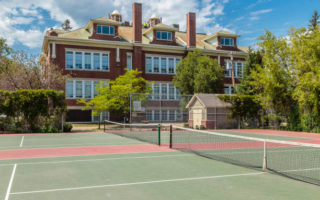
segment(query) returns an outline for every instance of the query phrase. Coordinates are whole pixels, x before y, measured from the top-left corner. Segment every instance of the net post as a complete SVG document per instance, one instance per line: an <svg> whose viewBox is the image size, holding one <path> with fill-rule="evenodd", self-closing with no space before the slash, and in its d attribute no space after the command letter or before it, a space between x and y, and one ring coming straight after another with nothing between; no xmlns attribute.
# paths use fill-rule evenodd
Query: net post
<svg viewBox="0 0 320 200"><path fill-rule="evenodd" d="M172 129L172 125L170 125L170 135L169 148L172 149L172 135L173 133Z"/></svg>
<svg viewBox="0 0 320 200"><path fill-rule="evenodd" d="M158 124L158 144L160 147L161 143L161 126L162 125Z"/></svg>
<svg viewBox="0 0 320 200"><path fill-rule="evenodd" d="M263 164L262 169L263 171L267 171L267 144L266 140L264 140L264 144L263 159Z"/></svg>

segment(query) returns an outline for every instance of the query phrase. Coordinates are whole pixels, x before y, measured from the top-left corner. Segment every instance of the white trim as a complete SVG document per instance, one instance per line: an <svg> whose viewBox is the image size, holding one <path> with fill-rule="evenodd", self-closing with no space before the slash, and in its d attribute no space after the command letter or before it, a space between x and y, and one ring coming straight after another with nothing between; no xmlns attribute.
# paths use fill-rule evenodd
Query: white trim
<svg viewBox="0 0 320 200"><path fill-rule="evenodd" d="M66 80L66 82L71 81L73 85L73 97L67 97L67 94L65 93L66 97L66 99L81 99L79 98L88 99L92 99L94 96L94 82L98 81L99 82L103 81L104 82L108 82L109 80L110 79L103 80L105 79L97 79L81 78L74 78ZM85 82L87 81L91 81L91 96L90 98L86 98L85 95ZM77 81L81 81L82 89L82 97L76 97L76 83ZM67 88L65 88L65 91L66 91ZM65 84L66 86L68 85L66 84Z"/></svg>
<svg viewBox="0 0 320 200"><path fill-rule="evenodd" d="M116 52L117 56L116 54L116 62L120 62L120 51L119 47L117 47Z"/></svg>
<svg viewBox="0 0 320 200"><path fill-rule="evenodd" d="M41 193L53 192L64 191L80 190L89 189L100 188L115 187L126 186L137 185L152 184L157 183L176 182L187 181L200 180L211 179L226 178L230 177L247 176L251 176L264 174L266 172L252 172L250 173L244 173L232 174L220 175L212 176L192 177L182 178L172 179L152 180L152 181L132 182L125 183L111 184L102 185L86 186L80 187L62 188L43 190L39 190L20 192L16 192L10 194L14 195L24 194Z"/></svg>
<svg viewBox="0 0 320 200"><path fill-rule="evenodd" d="M148 74L154 74L171 75L175 75L176 73L176 68L177 64L176 61L178 58L181 62L182 58L182 56L169 56L165 55L151 54L146 54L144 59L151 58L151 71L153 72L148 72L147 69L147 62L145 62L145 73ZM159 72L154 72L154 58L158 58L159 60ZM175 73L169 73L169 59L172 58L173 58L173 72ZM162 70L162 59L166 59L166 73L163 73Z"/></svg>

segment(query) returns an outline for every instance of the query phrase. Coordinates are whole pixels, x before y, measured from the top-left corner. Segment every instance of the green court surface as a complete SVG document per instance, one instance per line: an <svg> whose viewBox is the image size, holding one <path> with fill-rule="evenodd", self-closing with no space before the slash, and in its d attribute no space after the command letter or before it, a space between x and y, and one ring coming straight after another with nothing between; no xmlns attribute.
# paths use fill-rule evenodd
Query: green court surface
<svg viewBox="0 0 320 200"><path fill-rule="evenodd" d="M69 199L86 200L90 199L101 200L109 199L156 200L214 199L238 199L242 200L258 199L262 200L273 199L288 199L292 200L299 199L318 199L320 195L320 190L319 186L298 181L273 174L221 162L195 155L178 151L165 152L114 154L83 156L0 160L0 200L51 200L55 199L64 200ZM45 135L0 135L0 148L4 149L61 147L142 144L147 144L138 141L110 134L97 133L95 134L67 134ZM162 142L168 141L168 132L163 132Z"/></svg>

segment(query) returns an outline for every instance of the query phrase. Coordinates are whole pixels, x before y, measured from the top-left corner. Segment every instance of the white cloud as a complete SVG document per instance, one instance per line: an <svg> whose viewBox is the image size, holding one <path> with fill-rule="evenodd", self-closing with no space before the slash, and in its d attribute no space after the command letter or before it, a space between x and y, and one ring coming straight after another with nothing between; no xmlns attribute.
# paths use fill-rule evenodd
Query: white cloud
<svg viewBox="0 0 320 200"><path fill-rule="evenodd" d="M266 13L272 12L272 9L262 9L264 10L260 10L249 13L252 15L258 15Z"/></svg>
<svg viewBox="0 0 320 200"><path fill-rule="evenodd" d="M50 20L50 24L54 23L58 28L65 19L70 19L71 25L74 29L84 26L89 19L106 16L116 8L122 13L124 21L132 21L132 3L137 0L80 0L48 0L44 1L34 0L11 0L9 1L0 1L0 36L5 37L9 45L12 45L16 42L21 42L22 44L31 48L39 48L43 39L44 29L45 24ZM216 22L216 17L224 14L224 5L230 1L228 0L140 0L143 6L143 21L148 21L149 17L154 13L161 17L164 24L179 24L182 31L186 30L186 14L189 12L197 12L197 31L202 32L211 33L225 28ZM42 15L41 10L43 10L49 14L49 20L47 15ZM16 25L29 25L28 28ZM42 28L36 27L41 25Z"/></svg>

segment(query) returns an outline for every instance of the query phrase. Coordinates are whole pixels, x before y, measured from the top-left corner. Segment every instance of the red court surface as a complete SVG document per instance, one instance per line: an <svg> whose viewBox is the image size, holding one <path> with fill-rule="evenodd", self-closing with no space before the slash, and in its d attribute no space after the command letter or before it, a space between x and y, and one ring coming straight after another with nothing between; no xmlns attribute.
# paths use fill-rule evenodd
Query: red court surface
<svg viewBox="0 0 320 200"><path fill-rule="evenodd" d="M86 155L92 155L115 154L134 153L153 152L157 152L174 151L166 147L161 147L154 145L145 144L143 145L128 145L106 146L97 146L75 147L53 148L31 149L5 150L0 151L0 159L15 159L32 158L55 157L79 156Z"/></svg>

